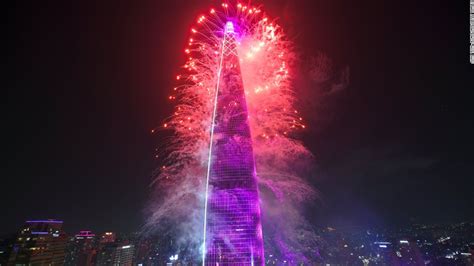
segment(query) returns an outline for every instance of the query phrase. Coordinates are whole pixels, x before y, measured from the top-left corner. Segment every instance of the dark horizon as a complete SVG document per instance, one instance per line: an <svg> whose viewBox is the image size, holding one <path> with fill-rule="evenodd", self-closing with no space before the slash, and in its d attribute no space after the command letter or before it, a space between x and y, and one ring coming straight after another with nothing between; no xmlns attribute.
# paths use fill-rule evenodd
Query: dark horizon
<svg viewBox="0 0 474 266"><path fill-rule="evenodd" d="M311 180L322 197L306 208L307 218L315 225L393 226L412 222L433 223L450 223L474 220L472 193L474 185L473 156L474 145L473 104L474 66L469 64L469 3L397 2L370 1L356 4L343 1L262 1L266 13L278 18L301 57L300 75L295 80L303 114L310 127L300 138L315 155L315 170ZM73 233L80 230L130 232L138 230L143 222L143 213L150 191L151 174L159 164L154 158L154 150L162 140L162 136L149 133L172 112L173 104L166 100L175 83L173 78L184 62L183 49L193 19L217 1L90 1L12 2L8 8L7 93L4 106L7 116L4 128L7 159L1 185L0 202L7 204L0 223L0 233L14 233L28 219L62 219L67 232ZM333 60L334 73L349 72L349 84L340 91L318 90L306 75L312 66L309 59L322 53Z"/></svg>

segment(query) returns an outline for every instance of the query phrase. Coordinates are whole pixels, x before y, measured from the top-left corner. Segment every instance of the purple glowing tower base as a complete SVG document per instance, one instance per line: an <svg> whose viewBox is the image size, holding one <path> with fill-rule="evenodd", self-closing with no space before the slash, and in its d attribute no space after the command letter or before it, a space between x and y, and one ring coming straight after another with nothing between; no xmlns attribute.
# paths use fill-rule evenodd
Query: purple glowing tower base
<svg viewBox="0 0 474 266"><path fill-rule="evenodd" d="M205 226L203 265L264 265L263 238L261 225L259 200L255 168L245 95L236 46L236 36L232 22L227 22L225 30L221 53L217 88L211 133L210 153L206 189Z"/></svg>

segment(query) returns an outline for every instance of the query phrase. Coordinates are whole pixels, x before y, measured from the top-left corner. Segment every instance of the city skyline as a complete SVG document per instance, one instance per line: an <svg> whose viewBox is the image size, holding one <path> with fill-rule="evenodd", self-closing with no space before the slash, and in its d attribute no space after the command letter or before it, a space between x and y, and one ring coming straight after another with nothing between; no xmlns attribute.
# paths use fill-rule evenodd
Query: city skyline
<svg viewBox="0 0 474 266"><path fill-rule="evenodd" d="M306 209L307 216L315 225L352 224L360 226L385 225L390 226L415 221L449 222L473 220L472 197L472 168L473 128L471 124L472 68L466 58L469 49L467 35L467 4L453 3L448 7L425 1L418 8L407 2L402 4L371 2L360 4L363 10L359 12L345 2L301 1L297 3L282 1L261 1L288 30L302 56L302 74L295 81L301 90L302 113L311 126L300 138L314 154L317 168L307 176L322 197ZM70 221L66 226L75 232L88 227L93 231L137 231L143 224L143 213L149 193L150 175L160 164L153 151L165 136L150 133L173 109L165 99L173 87L172 79L179 69L186 37L175 32L184 32L207 3L196 1L121 3L86 1L77 5L55 1L49 5L38 3L11 3L8 19L10 23L7 86L7 153L9 157L1 183L2 191L0 201L10 204L3 212L0 233L16 232L18 223L35 218L54 218ZM332 72L326 80L317 75L321 58L332 61Z"/></svg>
<svg viewBox="0 0 474 266"><path fill-rule="evenodd" d="M68 221L50 220L31 220L25 222L19 229L18 234L7 237L0 236L0 264L25 263L51 263L69 265L108 265L112 264L129 265L175 265L192 263L196 264L200 259L185 249L180 249L173 239L158 235L123 234L116 232L103 232L81 231L71 234L62 230L62 225ZM320 242L316 246L304 247L312 249L311 262L318 264L363 264L372 263L403 264L464 265L473 263L474 245L473 239L474 233L474 222L445 225L414 224L409 226L389 229L385 228L344 229L331 227L319 228L315 229ZM293 265L297 262L271 252L267 252L266 264L287 265Z"/></svg>

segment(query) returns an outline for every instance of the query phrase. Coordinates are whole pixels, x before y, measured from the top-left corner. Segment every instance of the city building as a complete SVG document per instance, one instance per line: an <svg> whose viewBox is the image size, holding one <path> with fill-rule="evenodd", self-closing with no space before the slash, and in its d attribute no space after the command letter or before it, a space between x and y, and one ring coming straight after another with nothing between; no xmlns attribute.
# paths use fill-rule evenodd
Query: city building
<svg viewBox="0 0 474 266"><path fill-rule="evenodd" d="M112 264L115 265L131 266L133 263L135 248L135 246L130 244L126 244L128 245L120 245L116 247L113 257L113 261Z"/></svg>
<svg viewBox="0 0 474 266"><path fill-rule="evenodd" d="M205 265L263 265L264 261L262 228L261 228L259 200L253 151L248 118L247 106L237 50L237 33L232 22L226 22L220 57L220 67L218 77L217 92L211 131L211 141L206 190L205 217L205 250L203 258Z"/></svg>
<svg viewBox="0 0 474 266"><path fill-rule="evenodd" d="M110 243L114 243L116 240L116 234L113 232L105 232L100 236L99 243L99 244L104 245Z"/></svg>
<svg viewBox="0 0 474 266"><path fill-rule="evenodd" d="M82 265L86 266L95 265L95 263L97 252L97 243L95 235L90 231L81 231L75 235L68 245L68 248L65 261L65 265Z"/></svg>
<svg viewBox="0 0 474 266"><path fill-rule="evenodd" d="M67 238L62 229L63 222L56 220L32 220L30 221L26 221L17 236L10 255L8 264L15 265L21 264L28 265L64 265L65 251L67 242Z"/></svg>
<svg viewBox="0 0 474 266"><path fill-rule="evenodd" d="M107 244L100 248L97 255L96 261L96 265L112 265L114 261L115 255L115 251L117 247L117 245L113 243L107 243Z"/></svg>
<svg viewBox="0 0 474 266"><path fill-rule="evenodd" d="M114 256L117 245L115 244L116 238L116 234L113 232L105 232L100 236L98 246L98 251L96 261L97 265L110 265L112 264L114 260Z"/></svg>
<svg viewBox="0 0 474 266"><path fill-rule="evenodd" d="M107 232L101 236L99 243L99 247L96 261L96 265L133 265L134 261L136 248L134 244L128 239L124 239L117 241L120 243L117 243L115 237L115 233Z"/></svg>

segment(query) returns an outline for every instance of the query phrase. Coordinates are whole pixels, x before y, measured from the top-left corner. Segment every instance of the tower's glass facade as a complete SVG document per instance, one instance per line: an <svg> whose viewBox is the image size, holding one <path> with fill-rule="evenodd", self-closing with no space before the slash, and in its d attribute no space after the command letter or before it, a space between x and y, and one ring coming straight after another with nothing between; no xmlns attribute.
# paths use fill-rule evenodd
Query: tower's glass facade
<svg viewBox="0 0 474 266"><path fill-rule="evenodd" d="M246 101L236 46L236 34L231 23L227 23L224 38L219 79L217 101L214 123L209 169L206 224L205 265L264 265L263 240L260 216L260 209L255 167Z"/></svg>

